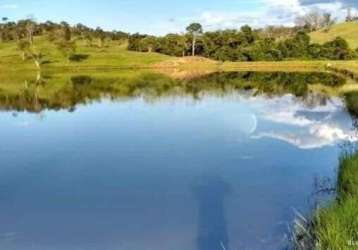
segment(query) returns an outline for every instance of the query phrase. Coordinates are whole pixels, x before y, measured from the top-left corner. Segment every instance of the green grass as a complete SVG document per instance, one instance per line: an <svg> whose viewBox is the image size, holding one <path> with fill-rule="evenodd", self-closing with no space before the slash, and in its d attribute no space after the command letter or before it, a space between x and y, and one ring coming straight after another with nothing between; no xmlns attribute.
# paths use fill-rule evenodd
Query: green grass
<svg viewBox="0 0 358 250"><path fill-rule="evenodd" d="M354 246L350 246L351 242L358 243L358 153L344 155L341 160L338 178L338 185L337 189L338 195L337 200L331 205L329 207L320 209L317 214L315 221L315 232L318 244L320 249L357 249L358 245Z"/></svg>
<svg viewBox="0 0 358 250"><path fill-rule="evenodd" d="M346 106L348 110L353 116L358 117L358 91L352 91L345 94L345 100Z"/></svg>
<svg viewBox="0 0 358 250"><path fill-rule="evenodd" d="M246 71L244 70L253 71L269 72L276 71L289 71L287 72L294 71L320 71L325 70L325 67L328 62L326 61L307 61L299 60L297 61L283 61L269 62L271 61L265 62L225 62L223 65L224 70L233 70Z"/></svg>
<svg viewBox="0 0 358 250"><path fill-rule="evenodd" d="M35 37L35 47L37 51L41 51L44 55L46 63L42 66L42 71L54 71L58 72L67 71L81 72L86 71L99 71L138 68L178 68L187 69L190 76L193 70L230 71L315 71L325 70L327 64L331 64L336 68L350 70L358 73L358 61L342 61L338 62L326 61L301 61L261 62L228 62L222 63L207 59L195 57L176 58L157 53L145 53L128 51L126 42L121 42L107 41L104 47L90 46L84 41L78 40L76 54L85 55L86 57L82 62L70 62L56 47L53 43L49 42L47 37ZM19 51L15 42L9 42L5 43L0 43L0 72L37 71L36 67L33 61L29 60L23 61Z"/></svg>
<svg viewBox="0 0 358 250"><path fill-rule="evenodd" d="M81 41L77 42L76 54L85 55L87 58L80 62L69 62L65 56L58 50L54 44L49 42L45 37L36 37L35 42L35 49L43 54L44 54L44 60L48 62L43 65L43 69L57 69L55 70L66 69L79 70L86 69L90 70L122 68L143 67L154 64L170 59L171 57L156 53L143 53L128 51L126 48L126 43L114 42L107 42L104 47L90 46ZM14 42L0 44L0 70L12 71L13 70L35 70L36 68L34 64L31 60L24 61L21 59L20 52Z"/></svg>
<svg viewBox="0 0 358 250"><path fill-rule="evenodd" d="M330 64L332 68L334 68L340 70L348 70L348 71L353 73L357 75L358 75L358 61L336 61L334 62L327 62L327 64Z"/></svg>
<svg viewBox="0 0 358 250"><path fill-rule="evenodd" d="M316 32L311 33L311 37L313 42L321 44L332 40L339 36L345 39L349 43L350 47L354 49L358 48L358 21L353 22L336 24L328 31L321 30Z"/></svg>
<svg viewBox="0 0 358 250"><path fill-rule="evenodd" d="M347 249L357 249L358 246L350 246L351 241L358 242L358 199L354 198L343 201L339 203L334 203L331 207L321 210L318 215L316 221L316 232L318 240L318 248L323 250L330 249L334 250Z"/></svg>

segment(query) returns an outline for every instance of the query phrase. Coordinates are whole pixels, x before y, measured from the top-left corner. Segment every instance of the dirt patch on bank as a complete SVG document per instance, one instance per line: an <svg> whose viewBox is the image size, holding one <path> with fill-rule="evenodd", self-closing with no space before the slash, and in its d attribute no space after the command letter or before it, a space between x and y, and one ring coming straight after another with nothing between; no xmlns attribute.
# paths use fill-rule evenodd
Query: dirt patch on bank
<svg viewBox="0 0 358 250"><path fill-rule="evenodd" d="M211 67L221 65L217 61L209 59L202 57L182 57L180 58L176 58L164 61L154 65L156 66L154 67L161 68L179 68L177 67L185 68L206 67Z"/></svg>

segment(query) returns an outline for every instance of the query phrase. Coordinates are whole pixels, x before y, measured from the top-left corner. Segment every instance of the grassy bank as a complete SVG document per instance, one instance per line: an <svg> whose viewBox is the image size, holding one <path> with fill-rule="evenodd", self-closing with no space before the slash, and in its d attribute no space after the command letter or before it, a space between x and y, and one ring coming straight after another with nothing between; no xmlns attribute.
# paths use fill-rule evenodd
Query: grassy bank
<svg viewBox="0 0 358 250"><path fill-rule="evenodd" d="M113 41L109 41L102 47L94 45L89 45L85 42L80 40L76 42L76 55L79 55L82 59L78 61L69 61L66 56L59 51L55 44L49 42L46 37L36 37L35 42L35 50L40 52L44 55L42 67L42 71L66 72L101 71L108 71L128 69L155 69L176 77L185 78L187 74L192 75L200 75L204 72L229 71L255 71L268 72L281 71L288 72L311 71L323 71L328 69L358 79L358 61L305 61L301 60L291 61L263 62L220 62L200 57L172 57L156 53L146 53L127 51L127 42ZM21 53L14 42L0 43L0 72L8 74L19 72L31 72L38 71L32 59L22 60Z"/></svg>
<svg viewBox="0 0 358 250"><path fill-rule="evenodd" d="M328 65L328 69L333 71L344 75L353 79L358 80L358 61L337 61L333 62L330 62L326 65Z"/></svg>
<svg viewBox="0 0 358 250"><path fill-rule="evenodd" d="M315 220L314 232L318 243L319 249L358 249L358 153L356 152L352 154L345 154L341 159L338 177L337 192L337 200L328 207L320 209L317 214Z"/></svg>
<svg viewBox="0 0 358 250"><path fill-rule="evenodd" d="M75 54L80 56L81 60L75 61L69 61L66 56L59 51L55 44L51 43L44 37L36 37L34 44L35 50L43 54L43 60L42 69L45 70L69 71L78 70L89 70L118 69L125 68L125 69L142 67L143 68L147 67L171 58L168 56L156 53L144 53L128 51L126 42L108 42L102 47L94 45L90 46L82 41L77 41ZM14 42L0 43L0 71L12 71L37 70L37 69L33 61L29 59L24 61L21 57L21 53Z"/></svg>

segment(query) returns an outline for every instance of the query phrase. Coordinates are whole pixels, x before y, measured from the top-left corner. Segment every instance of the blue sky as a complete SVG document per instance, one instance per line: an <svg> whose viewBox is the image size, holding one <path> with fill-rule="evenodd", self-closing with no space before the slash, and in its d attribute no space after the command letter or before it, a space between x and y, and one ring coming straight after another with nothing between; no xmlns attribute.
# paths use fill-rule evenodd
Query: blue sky
<svg viewBox="0 0 358 250"><path fill-rule="evenodd" d="M346 4L354 7L356 0L194 0L106 0L63 0L59 1L41 0L0 0L0 15L8 17L12 20L17 20L32 15L36 20L41 21L49 20L54 21L60 21L64 20L73 24L80 23L93 27L100 26L107 30L115 29L130 32L139 32L153 34L164 34L170 32L182 32L187 24L194 21L201 22L207 30L227 28L237 28L245 24L256 26L264 26L270 24L292 25L296 16L304 13L313 8L317 8L332 11L338 18L342 18L346 11Z"/></svg>

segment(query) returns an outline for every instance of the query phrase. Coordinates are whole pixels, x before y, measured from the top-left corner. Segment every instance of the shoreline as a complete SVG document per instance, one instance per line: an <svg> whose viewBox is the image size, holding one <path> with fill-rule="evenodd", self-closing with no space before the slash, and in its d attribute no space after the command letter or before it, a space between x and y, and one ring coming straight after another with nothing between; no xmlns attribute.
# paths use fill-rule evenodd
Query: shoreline
<svg viewBox="0 0 358 250"><path fill-rule="evenodd" d="M132 70L205 70L228 71L234 71L271 72L280 71L284 72L317 71L330 71L344 75L355 80L358 80L358 61L302 61L298 60L288 61L268 61L246 62L221 62L199 57L187 57L183 58L176 58L162 61L158 63L146 64L137 64L117 65L113 64L105 65L91 65L84 63L79 64L55 65L48 66L46 63L40 70L30 63L18 64L13 64L8 66L4 63L0 63L7 66L0 66L0 72L14 72L61 71L69 72L84 71L97 71Z"/></svg>

